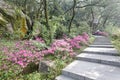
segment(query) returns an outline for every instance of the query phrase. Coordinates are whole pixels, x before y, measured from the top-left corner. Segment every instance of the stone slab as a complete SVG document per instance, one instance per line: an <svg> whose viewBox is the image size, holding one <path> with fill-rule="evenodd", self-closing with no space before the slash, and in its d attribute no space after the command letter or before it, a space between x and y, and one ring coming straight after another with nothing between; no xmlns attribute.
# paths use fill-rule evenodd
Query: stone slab
<svg viewBox="0 0 120 80"><path fill-rule="evenodd" d="M92 44L97 45L113 45L111 43L107 43L101 42L96 42Z"/></svg>
<svg viewBox="0 0 120 80"><path fill-rule="evenodd" d="M115 67L107 65L100 64L88 62L82 61L80 61L77 60L73 62L65 68L63 69L62 74L66 76L69 76L76 79L77 80L120 80L120 68Z"/></svg>
<svg viewBox="0 0 120 80"><path fill-rule="evenodd" d="M112 45L109 39L109 38L102 36L95 36L95 39L93 43L95 45Z"/></svg>
<svg viewBox="0 0 120 80"><path fill-rule="evenodd" d="M114 48L99 48L93 47L89 47L85 49L84 48L83 52L88 53L99 54L112 55L119 55L117 50Z"/></svg>
<svg viewBox="0 0 120 80"><path fill-rule="evenodd" d="M88 47L93 47L104 48L114 48L114 46L112 45L91 45Z"/></svg>
<svg viewBox="0 0 120 80"><path fill-rule="evenodd" d="M59 76L55 78L57 79L54 80L76 80L78 79L73 79L69 77L62 75Z"/></svg>
<svg viewBox="0 0 120 80"><path fill-rule="evenodd" d="M83 53L79 55L78 54L77 59L80 60L92 62L104 64L109 65L120 67L120 57L118 56L102 55L96 54Z"/></svg>

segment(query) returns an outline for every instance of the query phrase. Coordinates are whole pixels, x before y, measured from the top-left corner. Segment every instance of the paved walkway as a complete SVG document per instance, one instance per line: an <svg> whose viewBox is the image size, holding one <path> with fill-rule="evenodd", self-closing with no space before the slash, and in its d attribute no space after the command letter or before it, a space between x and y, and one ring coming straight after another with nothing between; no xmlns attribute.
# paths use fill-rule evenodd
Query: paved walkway
<svg viewBox="0 0 120 80"><path fill-rule="evenodd" d="M55 79L58 80L120 80L120 56L119 58L117 50L113 47L113 46L109 40L108 38L101 36L96 36L96 38L93 44L91 45L83 51L83 53L77 56L77 60L73 61L72 63L62 70L62 74Z"/></svg>

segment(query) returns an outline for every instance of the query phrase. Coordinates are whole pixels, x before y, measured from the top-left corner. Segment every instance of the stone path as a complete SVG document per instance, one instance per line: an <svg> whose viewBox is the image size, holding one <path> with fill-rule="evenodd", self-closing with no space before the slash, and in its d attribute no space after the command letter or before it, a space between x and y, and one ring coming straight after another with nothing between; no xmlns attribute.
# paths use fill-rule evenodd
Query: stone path
<svg viewBox="0 0 120 80"><path fill-rule="evenodd" d="M62 74L60 76L56 77L56 80L120 80L120 56L119 58L117 50L113 47L113 46L108 38L101 36L95 36L96 38L93 44L91 45L83 51L83 53L77 56L77 60L73 61L72 63L62 70Z"/></svg>

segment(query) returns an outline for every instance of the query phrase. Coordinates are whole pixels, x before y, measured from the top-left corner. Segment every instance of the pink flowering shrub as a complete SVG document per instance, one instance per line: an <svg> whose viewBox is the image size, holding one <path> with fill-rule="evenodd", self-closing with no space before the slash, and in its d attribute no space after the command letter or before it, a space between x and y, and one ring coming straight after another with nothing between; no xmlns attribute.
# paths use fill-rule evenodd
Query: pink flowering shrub
<svg viewBox="0 0 120 80"><path fill-rule="evenodd" d="M88 34L84 33L82 34L84 35L79 35L73 38L68 40L68 44L69 42L73 49L74 48L81 48L80 44L82 43L87 45L88 43L89 38Z"/></svg>
<svg viewBox="0 0 120 80"><path fill-rule="evenodd" d="M55 40L51 47L52 49L57 50L63 52L68 52L70 56L74 55L75 54L73 50L71 45L66 41L63 39L59 40Z"/></svg>
<svg viewBox="0 0 120 80"><path fill-rule="evenodd" d="M44 40L42 38L38 37L37 36L35 40L39 42L44 43Z"/></svg>
<svg viewBox="0 0 120 80"><path fill-rule="evenodd" d="M76 55L74 51L74 48L81 48L81 43L84 44L88 44L89 36L85 33L82 34L84 35L79 35L75 37L71 38L71 39L66 36L65 37L64 39L55 40L49 47L47 46L46 45L43 39L38 37L34 40L29 40L31 41L26 40L24 41L20 41L16 42L15 47L14 45L14 50L10 50L9 48L5 47L4 49L4 53L6 53L7 57L8 55L7 60L8 60L14 63L19 65L23 68L27 67L27 65L33 62L34 63L38 64L40 60L44 58L44 56L49 55L49 54L55 56L62 56L62 58L64 58L68 56L72 56L71 57Z"/></svg>
<svg viewBox="0 0 120 80"><path fill-rule="evenodd" d="M7 60L8 60L21 66L22 68L27 67L28 64L33 62L37 64L38 64L40 60L44 57L44 55L41 50L43 50L47 47L44 42L41 38L36 38L36 40L29 41L25 40L27 41L20 41L16 42L14 49L15 50L9 50L9 48L4 48L4 51L8 57Z"/></svg>
<svg viewBox="0 0 120 80"><path fill-rule="evenodd" d="M98 31L93 34L95 35L99 35L104 36L108 36L108 34L106 32Z"/></svg>
<svg viewBox="0 0 120 80"><path fill-rule="evenodd" d="M8 54L8 60L13 62L14 63L18 64L19 65L23 68L27 66L29 63L33 62L37 64L38 64L38 62L42 59L43 55L42 54L38 52L34 53L28 50L21 50L19 51L14 53Z"/></svg>
<svg viewBox="0 0 120 80"><path fill-rule="evenodd" d="M84 33L82 34L84 35L79 35L71 39L69 38L65 35L64 34L64 39L56 40L55 40L51 46L51 48L50 48L53 54L54 53L56 52L54 51L60 51L62 53L67 52L67 54L71 55L69 56L73 56L77 55L75 54L73 49L75 48L79 48L77 49L81 48L81 43L84 44L88 45L89 38L88 34ZM61 55L62 55L62 54L61 53Z"/></svg>
<svg viewBox="0 0 120 80"><path fill-rule="evenodd" d="M89 41L89 35L88 34L84 32L82 36L83 36L83 38L87 41Z"/></svg>

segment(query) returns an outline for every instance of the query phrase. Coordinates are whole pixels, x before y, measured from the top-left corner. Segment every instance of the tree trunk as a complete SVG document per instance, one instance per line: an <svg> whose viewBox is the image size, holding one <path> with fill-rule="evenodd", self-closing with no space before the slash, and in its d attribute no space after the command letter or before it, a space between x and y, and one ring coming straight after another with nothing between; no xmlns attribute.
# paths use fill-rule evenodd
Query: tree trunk
<svg viewBox="0 0 120 80"><path fill-rule="evenodd" d="M105 25L108 19L108 15L104 20L103 24L103 28L105 28Z"/></svg>
<svg viewBox="0 0 120 80"><path fill-rule="evenodd" d="M50 30L48 18L48 14L47 1L45 0L43 0L44 4L44 10L46 22L46 26L48 30Z"/></svg>
<svg viewBox="0 0 120 80"><path fill-rule="evenodd" d="M91 32L93 33L94 29L94 22L93 24L94 20L94 13L92 7L91 9L91 13L92 19L90 23Z"/></svg>
<svg viewBox="0 0 120 80"><path fill-rule="evenodd" d="M48 14L48 7L47 0L43 0L44 4L44 10L46 22L46 26L49 32L50 43L51 43L53 38L52 37L52 33L51 29L49 25Z"/></svg>
<svg viewBox="0 0 120 80"><path fill-rule="evenodd" d="M27 13L27 0L25 0L24 3L23 8L25 5L24 11L26 15Z"/></svg>
<svg viewBox="0 0 120 80"><path fill-rule="evenodd" d="M76 0L74 0L73 9L72 8L73 14L71 19L70 22L68 29L69 34L71 32L71 28L73 20L75 16L75 12Z"/></svg>
<svg viewBox="0 0 120 80"><path fill-rule="evenodd" d="M40 17L41 8L42 8L43 1L41 0L39 4L39 8L36 14L36 18L39 19ZM42 14L42 13L41 12L41 14Z"/></svg>

